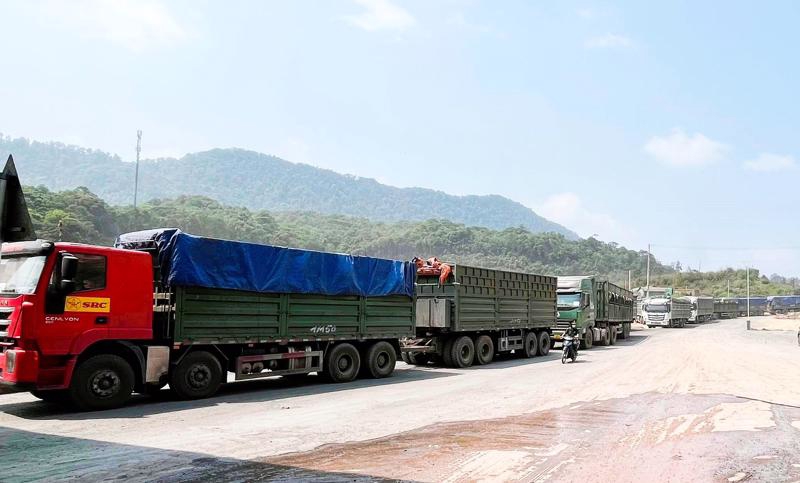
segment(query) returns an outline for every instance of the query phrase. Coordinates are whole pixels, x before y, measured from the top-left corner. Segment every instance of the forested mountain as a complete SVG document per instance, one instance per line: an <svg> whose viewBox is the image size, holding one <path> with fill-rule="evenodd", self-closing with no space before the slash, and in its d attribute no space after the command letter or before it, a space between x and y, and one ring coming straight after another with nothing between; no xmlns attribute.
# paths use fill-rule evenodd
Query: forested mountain
<svg viewBox="0 0 800 483"><path fill-rule="evenodd" d="M419 188L397 188L381 184L374 180L345 175L303 164L292 163L279 158L241 149L215 149L208 151L189 154L179 159L167 158L141 161L140 167L139 200L174 198L183 195L203 195L232 206L242 206L252 210L301 211L356 216L378 221L421 221L431 219L445 219L471 226L479 226L497 229L521 226L534 233L547 232L559 233L570 239L578 239L577 235L565 227L547 220L521 204L500 196L454 196L438 191ZM56 143L43 143L0 136L0 157L13 153L22 181L31 185L43 185L53 190L65 190L85 186L111 204L120 205L132 203L134 164L122 161L118 156L99 151Z"/></svg>
<svg viewBox="0 0 800 483"><path fill-rule="evenodd" d="M551 274L566 273L602 273L621 279L627 277L627 270L632 269L637 277L644 276L645 254L593 239L571 240L554 233L534 233L522 228L499 230L468 226L443 220L431 220L419 222L375 222L367 219L337 215L324 215L307 212L279 212L255 211L225 205L206 197L184 196L169 200L152 200L142 205L135 211L129 206L110 206L85 188L59 192L40 187L25 187L25 195L39 237L110 245L116 235L123 232L156 227L177 227L194 234L224 238L399 259L434 256L454 262ZM672 269L652 260L653 273L669 273Z"/></svg>
<svg viewBox="0 0 800 483"><path fill-rule="evenodd" d="M116 235L123 232L156 227L177 227L194 234L224 238L399 259L435 256L453 262L547 274L601 274L624 286L628 271L632 270L634 285L644 285L646 254L593 239L571 240L554 233L533 233L520 227L498 230L468 226L443 220L387 223L340 215L323 215L306 212L287 212L273 213L228 206L206 197L185 196L170 200L155 200L145 203L135 211L129 206L110 206L85 188L53 193L44 187L25 187L25 194L39 237L99 244L111 244ZM731 281L732 295L743 293L744 272L731 270L708 273L684 273L651 259L653 285L699 288L706 294L721 296L726 295L727 281ZM779 280L771 281L752 271L752 294L791 294L793 281Z"/></svg>

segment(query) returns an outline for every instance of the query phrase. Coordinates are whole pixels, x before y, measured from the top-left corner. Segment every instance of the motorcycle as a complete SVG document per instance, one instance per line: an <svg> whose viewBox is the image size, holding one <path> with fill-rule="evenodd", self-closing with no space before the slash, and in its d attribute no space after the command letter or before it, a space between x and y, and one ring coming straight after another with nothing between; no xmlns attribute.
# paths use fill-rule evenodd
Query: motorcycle
<svg viewBox="0 0 800 483"><path fill-rule="evenodd" d="M562 357L561 360L562 364L565 364L568 358L573 362L575 362L578 354L578 349L580 342L580 338L576 337L568 336L564 336L562 345L563 345Z"/></svg>

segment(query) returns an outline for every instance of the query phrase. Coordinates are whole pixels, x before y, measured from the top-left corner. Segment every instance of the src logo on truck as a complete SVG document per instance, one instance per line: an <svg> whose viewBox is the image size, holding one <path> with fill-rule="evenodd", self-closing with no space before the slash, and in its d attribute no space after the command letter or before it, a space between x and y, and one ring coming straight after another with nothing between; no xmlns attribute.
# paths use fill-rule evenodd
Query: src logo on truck
<svg viewBox="0 0 800 483"><path fill-rule="evenodd" d="M98 312L105 313L110 312L110 298L90 297L78 297L70 296L66 298L65 305L65 312Z"/></svg>

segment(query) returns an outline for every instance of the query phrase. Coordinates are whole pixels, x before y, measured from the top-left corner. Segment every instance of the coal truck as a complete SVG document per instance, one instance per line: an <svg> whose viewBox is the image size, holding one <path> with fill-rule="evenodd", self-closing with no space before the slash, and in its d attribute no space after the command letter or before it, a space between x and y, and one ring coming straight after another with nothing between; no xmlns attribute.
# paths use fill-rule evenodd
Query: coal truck
<svg viewBox="0 0 800 483"><path fill-rule="evenodd" d="M476 364L488 364L499 354L512 352L523 357L532 357L548 354L551 347L551 331L556 319L556 278L551 276L491 269L453 263L440 264L438 269L420 268L417 273L416 286L416 336L403 340L402 357L408 363L416 365L437 362L449 367L466 367Z"/></svg>
<svg viewBox="0 0 800 483"><path fill-rule="evenodd" d="M632 323L635 317L635 302L633 293L612 283L593 276L559 276L557 292L557 323L553 330L554 340L560 341L566 328L574 322L581 334L583 348L591 348L594 344L605 345L614 345L618 338L625 339L629 337Z"/></svg>
<svg viewBox="0 0 800 483"><path fill-rule="evenodd" d="M173 229L158 229L119 236L115 248L38 240L3 243L0 264L0 384L18 390L28 390L43 400L66 401L83 410L107 409L125 404L133 392L150 393L168 385L179 399L211 397L232 373L235 380L317 373L331 382L348 382L360 376L379 378L392 375L400 349L399 340L415 333L414 288L415 272L412 263L198 237Z"/></svg>

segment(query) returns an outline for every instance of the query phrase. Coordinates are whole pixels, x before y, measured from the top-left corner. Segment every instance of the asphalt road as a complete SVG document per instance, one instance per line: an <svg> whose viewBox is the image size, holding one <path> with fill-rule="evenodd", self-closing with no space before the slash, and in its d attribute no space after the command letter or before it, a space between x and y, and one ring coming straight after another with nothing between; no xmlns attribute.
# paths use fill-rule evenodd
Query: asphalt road
<svg viewBox="0 0 800 483"><path fill-rule="evenodd" d="M545 358L502 360L481 368L457 369L410 367L400 363L393 378L340 385L316 383L314 375L299 383L277 379L227 385L215 398L189 402L172 401L166 391L155 399L141 397L122 409L92 413L72 413L24 394L0 395L0 456L3 481L124 479L130 481L268 480L353 481L390 480L451 481L800 481L800 353L796 331L746 331L743 318L678 329L641 329L617 345L581 352L577 363L562 365L556 352ZM770 326L766 318L756 318L759 327Z"/></svg>

